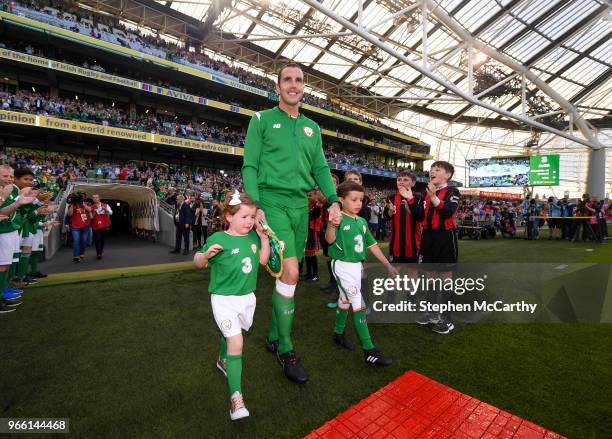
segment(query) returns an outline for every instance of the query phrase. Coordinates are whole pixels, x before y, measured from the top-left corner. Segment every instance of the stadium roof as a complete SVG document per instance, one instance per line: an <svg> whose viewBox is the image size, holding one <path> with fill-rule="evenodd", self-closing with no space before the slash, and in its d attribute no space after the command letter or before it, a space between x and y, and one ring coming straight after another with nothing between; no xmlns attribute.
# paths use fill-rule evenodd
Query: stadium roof
<svg viewBox="0 0 612 439"><path fill-rule="evenodd" d="M447 89L354 33L348 32L335 20L299 0L162 1L158 2L186 15L213 24L205 37L207 41L247 42L274 59L295 59L337 84L359 87L350 95L343 93L342 98L376 112L375 100L386 103L387 116L392 116L404 108L446 119L469 122L483 117L482 111L472 104L465 102ZM602 120L612 113L612 19L609 0L437 0L434 5L448 14L477 40L529 68L563 97L583 111L585 119L601 119L597 123L611 122ZM338 0L322 0L324 6L354 23L359 23L388 45L419 62L423 57L423 22L427 36L426 58L433 64L462 42L461 38L439 21L433 9L424 14L419 2L400 0L364 0L361 18L359 11L360 1ZM468 88L467 49L463 48L441 62L436 73L460 88ZM502 79L513 71L480 53L473 53L475 79L485 84L492 79L478 73L483 70L495 71L490 77ZM520 96L509 94L495 98L494 105L515 112L521 105ZM490 111L486 122L504 126L503 118ZM541 111L554 111L562 109L551 100Z"/></svg>
<svg viewBox="0 0 612 439"><path fill-rule="evenodd" d="M539 130L545 126L572 136L581 118L588 120L591 127L612 127L612 0L80 0L101 9L109 8L121 11L120 16L182 39L192 45L203 43L205 48L271 73L288 58L305 65L307 85L331 98L337 97L361 109L390 120L406 120L405 114L414 112L450 122L515 129L529 129L529 124ZM185 27L163 25L156 18L160 13L185 23ZM347 26L357 25L376 40L368 40ZM382 49L378 42L411 61L412 65ZM466 93L477 98L478 102L465 100ZM417 69L421 65L429 69L428 75ZM347 20L344 27L333 14Z"/></svg>

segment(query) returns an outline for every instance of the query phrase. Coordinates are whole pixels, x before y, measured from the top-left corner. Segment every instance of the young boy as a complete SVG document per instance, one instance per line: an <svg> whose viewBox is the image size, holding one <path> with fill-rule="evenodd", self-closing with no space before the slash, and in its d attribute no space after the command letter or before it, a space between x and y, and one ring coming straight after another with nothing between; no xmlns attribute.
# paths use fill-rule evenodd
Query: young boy
<svg viewBox="0 0 612 439"><path fill-rule="evenodd" d="M33 193L38 197L33 203L20 207L18 212L22 215L21 226L21 252L18 265L16 278L19 286L23 286L37 282L36 278L27 275L33 248L35 252L32 256L38 258L39 249L42 245L42 229L44 216L51 213L51 209L43 204L45 200L46 196L37 192ZM33 186L34 173L28 168L19 168L14 172L15 184L19 189L30 188ZM41 232L37 233L40 228ZM35 267L37 271L37 265Z"/></svg>
<svg viewBox="0 0 612 439"><path fill-rule="evenodd" d="M397 271L390 264L381 251L370 231L366 220L358 215L361 209L364 196L364 188L358 183L347 181L338 186L337 191L342 207L342 218L339 225L328 224L325 237L329 245L329 254L332 259L332 268L340 292L336 314L334 338L335 343L349 350L353 350L355 345L345 338L344 332L349 308L353 307L353 321L364 351L364 359L366 363L385 366L392 364L392 359L373 346L368 329L365 310L366 307L361 294L362 263L366 258L366 249L370 250L379 261L384 264L393 275L397 275Z"/></svg>
<svg viewBox="0 0 612 439"><path fill-rule="evenodd" d="M448 186L448 182L454 174L454 167L446 161L436 161L431 165L430 174L430 181L426 189L426 195L423 202L424 210L424 217L422 223L423 230L420 250L422 263L433 264L443 264L448 270L434 274L444 279L451 276L450 272L458 260L457 226L456 213L459 204L460 194L457 188ZM455 328L448 314L436 315L428 314L416 321L420 325L433 324L432 331L442 334L448 334ZM413 197L411 192L408 197L409 204Z"/></svg>
<svg viewBox="0 0 612 439"><path fill-rule="evenodd" d="M21 296L22 290L14 289L9 286L10 279L14 276L19 256L20 237L19 232L22 220L19 211L21 208L30 204L36 199L28 193L32 190L28 188L20 191L18 187L14 184L14 171L9 165L0 165L0 197L3 201L0 205L0 215L7 216L7 218L0 222L0 303L0 308L5 309L5 301L13 301L13 306Z"/></svg>

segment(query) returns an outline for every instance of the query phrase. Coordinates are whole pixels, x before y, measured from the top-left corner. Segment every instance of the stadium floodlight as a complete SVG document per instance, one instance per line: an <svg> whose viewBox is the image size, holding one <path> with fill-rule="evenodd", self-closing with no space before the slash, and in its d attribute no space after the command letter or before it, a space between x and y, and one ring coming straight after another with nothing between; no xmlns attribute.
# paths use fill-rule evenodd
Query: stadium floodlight
<svg viewBox="0 0 612 439"><path fill-rule="evenodd" d="M475 65L481 65L485 63L488 59L488 56L484 53L480 51L476 50L474 50L473 55L473 60L472 60Z"/></svg>

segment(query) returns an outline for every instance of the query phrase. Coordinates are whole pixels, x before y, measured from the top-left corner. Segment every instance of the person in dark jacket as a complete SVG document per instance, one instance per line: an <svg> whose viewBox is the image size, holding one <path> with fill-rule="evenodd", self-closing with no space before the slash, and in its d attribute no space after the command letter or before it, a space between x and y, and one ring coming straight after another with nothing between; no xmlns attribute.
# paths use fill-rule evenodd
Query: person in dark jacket
<svg viewBox="0 0 612 439"><path fill-rule="evenodd" d="M183 254L186 255L189 253L189 247L191 226L194 220L194 215L188 201L183 195L179 194L176 198L176 203L174 213L174 220L176 231L175 248L170 253L179 253L181 250L181 241L184 241L184 247Z"/></svg>

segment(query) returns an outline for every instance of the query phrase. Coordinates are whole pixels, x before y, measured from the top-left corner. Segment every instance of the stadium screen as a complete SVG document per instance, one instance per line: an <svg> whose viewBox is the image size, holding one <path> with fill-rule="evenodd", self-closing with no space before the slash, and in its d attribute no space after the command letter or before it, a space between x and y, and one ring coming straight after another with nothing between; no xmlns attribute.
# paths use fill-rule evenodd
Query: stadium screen
<svg viewBox="0 0 612 439"><path fill-rule="evenodd" d="M468 177L469 187L512 187L529 185L530 165L530 158L527 156L523 157L516 157L481 159L467 160L469 174Z"/></svg>

